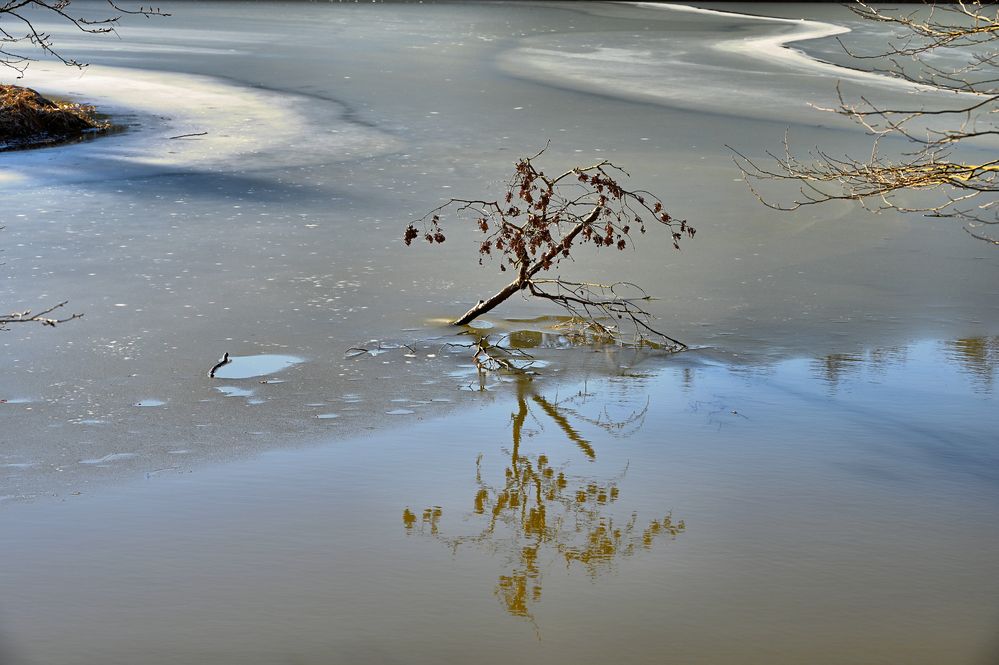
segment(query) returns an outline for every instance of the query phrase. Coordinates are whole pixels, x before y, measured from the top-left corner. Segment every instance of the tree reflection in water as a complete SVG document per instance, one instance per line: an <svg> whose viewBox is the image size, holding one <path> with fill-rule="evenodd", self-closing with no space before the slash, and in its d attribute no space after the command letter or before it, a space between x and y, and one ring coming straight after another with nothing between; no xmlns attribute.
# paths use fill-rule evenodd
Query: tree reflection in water
<svg viewBox="0 0 999 665"><path fill-rule="evenodd" d="M813 374L821 379L834 391L846 380L862 378L865 372L883 373L893 366L902 367L911 361L910 356L918 345L893 347L879 347L856 353L836 353L817 357L812 360ZM942 352L943 358L959 367L970 380L972 391L988 395L992 393L999 362L999 336L962 338L954 340L942 340L932 343L934 353Z"/></svg>
<svg viewBox="0 0 999 665"><path fill-rule="evenodd" d="M992 394L996 371L999 366L999 336L988 337L966 338L954 340L946 344L949 357L958 364L972 379L976 392L987 394Z"/></svg>
<svg viewBox="0 0 999 665"><path fill-rule="evenodd" d="M634 512L626 519L616 518L611 514L620 497L619 485L627 469L612 479L597 479L567 474L565 467L552 466L547 455L522 455L521 446L528 417L542 414L558 425L560 431L590 460L596 459L595 449L573 424L573 420L589 422L610 431L622 431L641 426L647 407L616 423L605 416L586 417L569 406L553 402L534 391L529 375L517 376L517 410L512 416L512 447L502 482L494 485L486 481L481 454L477 457L475 482L477 490L472 503L473 521L483 524L476 533L451 537L441 532L442 507L425 508L419 516L407 507L402 514L406 533L431 536L447 544L455 554L466 545L476 545L489 551L507 554L509 570L500 575L494 591L510 614L532 620L531 607L541 599L543 575L539 560L550 557L564 561L566 567L581 566L591 578L612 567L615 561L652 547L657 540L674 537L685 530L684 520L674 521L670 513L646 523Z"/></svg>

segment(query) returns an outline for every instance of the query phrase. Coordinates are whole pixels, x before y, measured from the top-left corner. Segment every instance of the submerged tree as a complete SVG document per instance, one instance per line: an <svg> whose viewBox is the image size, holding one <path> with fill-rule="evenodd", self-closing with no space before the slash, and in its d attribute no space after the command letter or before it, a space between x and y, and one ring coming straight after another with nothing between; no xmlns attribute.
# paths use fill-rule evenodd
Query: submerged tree
<svg viewBox="0 0 999 665"><path fill-rule="evenodd" d="M649 225L664 225L676 250L682 238L694 236L695 228L667 213L661 200L647 191L626 189L618 179L629 174L609 161L573 168L553 178L537 168L535 161L544 151L517 161L514 175L502 200L451 199L405 229L404 241L408 245L421 236L431 245L446 242L441 215L450 211L460 218L471 218L484 236L479 246L480 260L498 253L501 272L512 271L514 279L489 298L480 301L452 323L462 326L491 310L515 294L521 292L556 303L577 320L602 335L617 336L617 320L633 324L637 339L663 343L674 351L686 346L651 326L651 313L641 304L651 299L638 285L625 282L602 283L569 281L558 277L541 277L571 257L573 249L587 243L597 248L624 250L634 243L633 232L646 233Z"/></svg>
<svg viewBox="0 0 999 665"><path fill-rule="evenodd" d="M169 16L157 8L141 6L135 9L123 8L111 0L106 0L110 8L103 16L95 18L72 6L73 0L0 0L0 64L17 72L17 77L21 79L28 64L35 59L25 52L25 46L30 50L36 48L69 66L82 67L86 65L64 54L55 46L51 34L38 27L43 21L50 20L69 25L82 33L91 34L102 34L113 33L121 18L126 15L155 16Z"/></svg>
<svg viewBox="0 0 999 665"><path fill-rule="evenodd" d="M819 148L804 159L796 157L785 139L783 154L770 154L775 163L769 165L737 153L736 160L759 198L769 207L786 210L833 200L854 200L873 210L890 209L965 220L965 230L976 238L999 245L999 238L986 229L999 223L999 159L975 157L983 147L994 154L994 140L999 133L994 115L999 111L999 54L993 46L999 36L999 8L978 1L949 4L928 4L901 12L857 1L850 8L859 17L898 29L881 53L859 53L843 46L853 58L872 61L874 70L913 84L913 103L895 108L863 97L851 102L839 89L839 106L829 110L856 121L873 137L873 148L867 158L841 157ZM788 180L799 185L799 197L790 202L779 202L760 194L754 180ZM890 138L904 139L908 149L892 156L884 146ZM945 104L939 104L941 90L950 93Z"/></svg>

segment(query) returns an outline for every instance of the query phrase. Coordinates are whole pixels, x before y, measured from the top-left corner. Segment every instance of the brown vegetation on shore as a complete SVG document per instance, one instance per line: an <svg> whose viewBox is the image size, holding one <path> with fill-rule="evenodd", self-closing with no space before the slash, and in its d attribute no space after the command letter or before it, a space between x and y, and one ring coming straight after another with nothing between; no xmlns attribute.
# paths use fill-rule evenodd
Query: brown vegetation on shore
<svg viewBox="0 0 999 665"><path fill-rule="evenodd" d="M32 89L13 85L0 84L0 150L16 149L69 141L93 133L105 132L111 128L111 124L99 118L92 106L63 102L55 102L45 98Z"/></svg>

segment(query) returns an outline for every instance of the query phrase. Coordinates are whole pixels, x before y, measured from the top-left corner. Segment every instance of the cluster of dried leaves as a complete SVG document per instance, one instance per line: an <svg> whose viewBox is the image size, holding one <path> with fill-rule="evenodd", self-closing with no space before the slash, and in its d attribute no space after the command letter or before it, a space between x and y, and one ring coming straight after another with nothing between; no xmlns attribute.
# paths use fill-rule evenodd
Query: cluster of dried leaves
<svg viewBox="0 0 999 665"><path fill-rule="evenodd" d="M459 213L474 212L476 225L486 237L480 244L480 254L489 255L495 250L503 254L501 270L511 267L518 270L537 263L541 270L548 270L562 257L568 257L574 241L589 242L597 246L613 246L623 251L633 241L631 234L634 229L646 234L647 223L656 222L669 227L675 249L684 236L692 237L696 230L684 220L677 220L665 211L663 202L648 191L628 191L616 180L616 174L630 175L609 161L603 161L588 167L576 167L554 178L537 169L534 161L541 153L517 161L514 178L509 182L503 201L452 199L421 220L428 225L421 233L428 243L442 243L446 240L439 213L451 207ZM420 236L421 232L413 223L405 231L404 239L407 245Z"/></svg>

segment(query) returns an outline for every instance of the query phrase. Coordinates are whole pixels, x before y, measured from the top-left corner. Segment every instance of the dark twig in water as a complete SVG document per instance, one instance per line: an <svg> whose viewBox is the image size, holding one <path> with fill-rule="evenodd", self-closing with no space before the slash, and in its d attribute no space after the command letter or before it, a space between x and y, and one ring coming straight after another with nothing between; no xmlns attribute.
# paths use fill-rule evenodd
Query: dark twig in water
<svg viewBox="0 0 999 665"><path fill-rule="evenodd" d="M176 139L188 138L193 137L204 136L209 133L205 130L204 132L192 133L185 134L168 137L169 140Z"/></svg>
<svg viewBox="0 0 999 665"><path fill-rule="evenodd" d="M214 378L217 371L218 370L225 365L231 362L230 356L228 352L225 352L221 359L214 365L208 373L209 378Z"/></svg>

